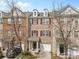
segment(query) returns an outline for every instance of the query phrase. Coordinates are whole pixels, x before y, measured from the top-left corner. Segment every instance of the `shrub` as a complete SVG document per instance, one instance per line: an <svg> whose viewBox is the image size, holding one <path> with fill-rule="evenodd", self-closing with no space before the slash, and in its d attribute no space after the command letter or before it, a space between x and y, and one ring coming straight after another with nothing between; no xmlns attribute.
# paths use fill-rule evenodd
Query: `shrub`
<svg viewBox="0 0 79 59"><path fill-rule="evenodd" d="M3 56L3 54L0 46L0 58L4 57Z"/></svg>
<svg viewBox="0 0 79 59"><path fill-rule="evenodd" d="M30 52L26 51L26 52L21 53L26 56L28 55L33 56Z"/></svg>

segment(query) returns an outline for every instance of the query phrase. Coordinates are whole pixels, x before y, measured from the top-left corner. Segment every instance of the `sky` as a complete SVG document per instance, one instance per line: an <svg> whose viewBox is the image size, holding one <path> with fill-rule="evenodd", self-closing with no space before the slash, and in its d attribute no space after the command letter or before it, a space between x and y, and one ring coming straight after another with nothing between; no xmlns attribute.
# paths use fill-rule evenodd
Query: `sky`
<svg viewBox="0 0 79 59"><path fill-rule="evenodd" d="M79 9L79 0L14 0L16 1L16 5L20 7L18 8L20 8L24 11L33 11L33 9L37 9L39 11L44 11L42 10L46 8L50 11L52 11L54 5L55 5L57 9L58 5L61 5L62 3L62 6L70 5L76 8L77 9ZM6 1L8 0L0 0L0 10L3 10L1 11L6 10L4 11L8 10L7 4Z"/></svg>

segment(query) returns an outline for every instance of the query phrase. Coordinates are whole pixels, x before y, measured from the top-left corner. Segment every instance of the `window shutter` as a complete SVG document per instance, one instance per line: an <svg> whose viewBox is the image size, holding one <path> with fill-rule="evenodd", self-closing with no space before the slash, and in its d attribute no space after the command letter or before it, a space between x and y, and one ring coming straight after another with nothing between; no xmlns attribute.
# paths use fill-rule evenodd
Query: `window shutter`
<svg viewBox="0 0 79 59"><path fill-rule="evenodd" d="M49 36L51 36L51 31L49 31Z"/></svg>
<svg viewBox="0 0 79 59"><path fill-rule="evenodd" d="M42 31L40 31L40 36L42 36Z"/></svg>
<svg viewBox="0 0 79 59"><path fill-rule="evenodd" d="M41 25L42 23L42 17L41 19Z"/></svg>
<svg viewBox="0 0 79 59"><path fill-rule="evenodd" d="M32 37L33 35L33 30L32 32Z"/></svg>
<svg viewBox="0 0 79 59"><path fill-rule="evenodd" d="M38 30L37 32L37 37L38 35Z"/></svg>
<svg viewBox="0 0 79 59"><path fill-rule="evenodd" d="M33 18L32 20L32 25L33 23Z"/></svg>
<svg viewBox="0 0 79 59"><path fill-rule="evenodd" d="M51 19L49 17L49 24L51 24Z"/></svg>
<svg viewBox="0 0 79 59"><path fill-rule="evenodd" d="M38 18L37 20L37 25L38 23Z"/></svg>

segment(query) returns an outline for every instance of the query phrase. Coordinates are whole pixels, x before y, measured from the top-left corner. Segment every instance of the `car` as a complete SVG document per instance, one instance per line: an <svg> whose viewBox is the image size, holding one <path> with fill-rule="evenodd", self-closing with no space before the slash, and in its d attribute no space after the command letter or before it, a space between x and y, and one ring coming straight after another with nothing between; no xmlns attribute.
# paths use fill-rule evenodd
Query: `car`
<svg viewBox="0 0 79 59"><path fill-rule="evenodd" d="M7 50L6 56L9 58L14 58L19 54L21 53L21 48L19 47L16 47L8 49Z"/></svg>

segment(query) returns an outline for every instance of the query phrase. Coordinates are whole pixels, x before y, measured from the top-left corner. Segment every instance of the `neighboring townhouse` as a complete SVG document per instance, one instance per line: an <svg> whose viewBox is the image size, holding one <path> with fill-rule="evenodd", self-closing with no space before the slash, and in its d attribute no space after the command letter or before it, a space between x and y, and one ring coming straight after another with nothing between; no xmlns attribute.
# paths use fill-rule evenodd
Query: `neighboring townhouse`
<svg viewBox="0 0 79 59"><path fill-rule="evenodd" d="M3 35L3 25L2 14L4 12L0 11L0 47L2 47Z"/></svg>
<svg viewBox="0 0 79 59"><path fill-rule="evenodd" d="M53 12L55 11L50 12L50 11L47 10L49 9L44 9L43 12L40 12L36 9L35 9L31 12L22 12L25 14L23 14L19 12L19 13L18 17L19 21L17 25L17 17L16 12L14 12L14 16L16 24L16 28L18 28L18 25L19 23L20 25L18 36L19 35L21 34L20 38L22 43L23 49L26 50L28 49L29 51L34 52L44 51L48 52L52 52L54 54L52 55L60 56L64 55L65 51L64 50L64 46L63 41L60 41L61 39L60 35L59 37L60 33L58 31L56 25L55 27L56 18L54 17L55 15L59 15L61 18L60 17L61 23L65 23L67 24L71 21L71 17L74 21L74 23L73 27L76 26L77 26L77 29L73 30L71 36L70 40L72 39L73 44L72 47L73 45L73 50L68 49L68 53L70 53L70 51L75 55L74 53L76 52L79 53L79 51L78 50L74 50L75 48L78 49L77 47L79 46L78 42L79 42L78 40L79 36L79 31L78 27L79 23L79 12L69 5L67 7L63 7L65 8L60 10ZM0 24L1 32L3 32L3 34L0 34L4 36L0 36L4 39L3 40L2 42L6 43L3 45L6 47L8 47L10 42L11 42L12 38L14 38L15 43L18 42L16 43L20 42L16 39L19 39L17 38L13 27L11 15L10 13L3 13L2 18L3 20L0 19L1 23L2 22L4 23ZM17 31L19 30L17 29L16 29ZM57 17L59 16L55 16ZM65 26L64 28L66 28ZM54 14L55 13L57 14Z"/></svg>
<svg viewBox="0 0 79 59"><path fill-rule="evenodd" d="M11 13L5 13L2 18L3 18L3 33L4 31L3 36L3 41L4 45L3 43L3 48L9 48L12 40L13 42L14 40L15 44L16 46L20 41L23 45L24 47L24 43L23 43L26 36L26 16L23 16L25 15L20 12L22 11L17 11L19 12L18 16L15 10L14 8L13 11L14 12L13 15L13 17ZM14 18L14 19L13 20L13 18ZM23 49L24 49L24 48L23 47Z"/></svg>

